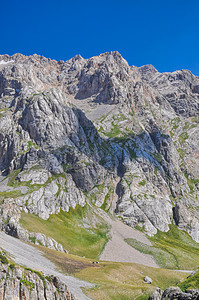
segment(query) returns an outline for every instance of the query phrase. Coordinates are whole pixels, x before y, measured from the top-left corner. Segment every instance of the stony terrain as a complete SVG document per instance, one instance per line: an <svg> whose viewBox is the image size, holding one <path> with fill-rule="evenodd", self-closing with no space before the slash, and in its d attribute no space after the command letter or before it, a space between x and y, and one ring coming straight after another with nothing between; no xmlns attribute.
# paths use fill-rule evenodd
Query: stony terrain
<svg viewBox="0 0 199 300"><path fill-rule="evenodd" d="M19 299L50 299L54 300L55 299L71 299L71 296L66 287L65 284L61 283L59 279L55 277L47 277L47 279L40 273L36 271L29 270L21 268L22 267L17 267L11 264L11 268L9 268L9 265L1 263L0 268L0 276L1 280L0 289L0 299L8 299L6 300Z"/></svg>
<svg viewBox="0 0 199 300"><path fill-rule="evenodd" d="M88 299L81 290L82 287L87 288L92 287L92 284L75 278L71 276L67 276L57 270L53 263L52 263L43 256L41 252L29 245L21 241L7 235L1 232L0 235L0 244L3 250L11 257L14 262L18 264L13 266L3 261L4 264L0 264L0 274L1 278L0 293L0 299L4 300L19 299L27 299L52 300L56 299L65 300L84 300ZM17 265L23 266L23 268Z"/></svg>
<svg viewBox="0 0 199 300"><path fill-rule="evenodd" d="M88 59L77 56L65 62L52 60L38 55L26 56L20 54L0 56L0 168L1 172L0 189L1 210L0 227L7 233L27 241L33 241L64 252L63 246L43 234L26 231L19 223L21 212L35 214L45 220L51 215L74 208L77 204L83 207L88 203L109 212L114 212L128 225L141 229L149 235L153 235L159 231L168 231L170 224L174 223L181 229L186 230L195 241L199 242L199 212L198 208L199 158L199 127L198 123L199 91L199 79L186 69L170 73L160 73L151 65L141 67L129 66L118 52L112 52Z"/></svg>
<svg viewBox="0 0 199 300"><path fill-rule="evenodd" d="M128 238L133 238L148 245L151 245L150 241L146 238L144 234L126 225L120 221L111 219L108 215L104 215L104 217L107 222L111 227L110 233L111 237L104 249L100 257L100 260L107 261L123 262L136 263L157 268L160 267L156 263L151 255L141 253L127 244L124 240Z"/></svg>
<svg viewBox="0 0 199 300"><path fill-rule="evenodd" d="M169 288L164 291L160 290L162 289L157 288L154 292L149 298L149 300L164 300L168 299L185 300L194 300L198 299L199 295L199 290L197 289L193 289L182 292L180 288L178 287L172 287L170 288Z"/></svg>

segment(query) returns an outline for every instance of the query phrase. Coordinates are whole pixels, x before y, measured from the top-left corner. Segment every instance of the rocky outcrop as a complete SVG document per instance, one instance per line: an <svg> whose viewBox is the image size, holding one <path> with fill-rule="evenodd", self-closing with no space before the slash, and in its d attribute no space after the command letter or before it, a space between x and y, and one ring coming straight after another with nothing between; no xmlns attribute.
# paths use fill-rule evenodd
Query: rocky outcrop
<svg viewBox="0 0 199 300"><path fill-rule="evenodd" d="M172 287L170 288L169 288L164 291L160 290L162 289L156 288L156 289L153 294L149 297L149 300L164 300L168 299L172 300L176 299L177 300L194 300L198 299L199 295L199 290L195 289L191 290L186 290L186 292L185 293L181 291L182 290L178 287Z"/></svg>
<svg viewBox="0 0 199 300"><path fill-rule="evenodd" d="M75 299L67 289L66 285L57 277L51 276L46 276L42 273L29 269L23 268L14 264L0 263L0 299L5 300L17 299L38 300L54 300L71 299Z"/></svg>
<svg viewBox="0 0 199 300"><path fill-rule="evenodd" d="M2 176L0 183L1 215L0 220L1 228L7 232L16 236L35 239L45 244L55 245L55 241L48 241L46 237L32 233L31 237L19 226L20 212L33 213L46 220L52 214L67 211L78 204L83 207L88 202L106 210L111 209L130 226L140 226L148 235L154 235L158 230L169 231L169 225L173 223L190 234L195 241L199 242L199 214L198 210L199 172L199 130L198 119L199 97L199 78L185 70L168 73L160 73L151 65L141 67L129 66L118 52L110 52L85 60L79 55L65 62L52 60L36 55L27 57L20 54L0 56L0 168Z"/></svg>

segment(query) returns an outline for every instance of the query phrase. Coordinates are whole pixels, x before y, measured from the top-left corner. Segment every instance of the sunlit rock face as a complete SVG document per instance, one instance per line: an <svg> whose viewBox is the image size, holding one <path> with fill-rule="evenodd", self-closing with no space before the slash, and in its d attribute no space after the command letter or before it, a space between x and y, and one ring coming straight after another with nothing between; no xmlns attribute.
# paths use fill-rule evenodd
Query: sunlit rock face
<svg viewBox="0 0 199 300"><path fill-rule="evenodd" d="M1 228L8 233L29 241L29 233L24 230L19 223L21 212L32 213L46 220L52 214L57 214L62 210L67 212L71 207L93 205L116 213L126 223L131 226L141 227L148 235L153 235L158 231L169 231L169 224L176 224L179 228L188 232L195 241L199 242L199 202L198 198L199 168L199 79L187 70L176 71L172 73L160 73L151 65L141 67L129 66L118 52L110 52L85 60L79 55L65 62L52 60L38 55L26 56L20 54L0 56L0 169L2 174L0 183L1 213ZM47 237L40 237L44 244L50 244L52 248L63 250L55 241L47 241Z"/></svg>

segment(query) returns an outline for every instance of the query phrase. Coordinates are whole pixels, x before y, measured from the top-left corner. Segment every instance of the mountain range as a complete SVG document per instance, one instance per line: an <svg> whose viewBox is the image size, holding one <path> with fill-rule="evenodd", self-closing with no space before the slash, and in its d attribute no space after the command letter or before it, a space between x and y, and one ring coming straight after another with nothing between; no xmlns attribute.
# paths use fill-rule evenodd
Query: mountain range
<svg viewBox="0 0 199 300"><path fill-rule="evenodd" d="M56 61L38 55L26 56L19 54L0 56L0 199L1 206L0 228L8 234L24 240L64 252L76 253L69 241L65 245L56 235L49 235L42 227L51 217L76 213L83 214L83 219L77 223L85 228L90 227L100 230L103 226L103 241L100 252L108 240L108 231L104 219L98 215L99 208L109 215L114 215L128 225L140 230L149 236L153 236L160 232L168 232L173 225L187 232L195 242L199 241L199 79L188 70L160 73L151 64L140 67L129 66L127 61L116 51L85 59L78 55L67 61ZM31 221L39 224L40 232L28 227Z"/></svg>

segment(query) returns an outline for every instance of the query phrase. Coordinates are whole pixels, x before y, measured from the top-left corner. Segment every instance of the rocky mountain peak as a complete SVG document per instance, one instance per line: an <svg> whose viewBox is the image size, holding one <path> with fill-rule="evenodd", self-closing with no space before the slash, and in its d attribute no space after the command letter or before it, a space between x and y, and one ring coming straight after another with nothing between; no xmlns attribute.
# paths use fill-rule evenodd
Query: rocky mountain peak
<svg viewBox="0 0 199 300"><path fill-rule="evenodd" d="M62 210L67 211L78 204L83 207L87 203L117 213L129 226L137 226L152 236L157 230L168 231L170 225L175 223L179 228L187 231L195 241L199 241L198 187L199 175L199 144L198 110L199 106L199 78L194 76L190 71L185 70L173 72L160 73L152 66L130 67L118 52L114 51L85 59L78 55L65 62L52 60L38 55L27 56L16 54L12 56L4 55L0 57L0 85L0 168L3 177L0 182L2 202L1 226L3 230L28 239L28 234L19 225L20 212L33 213L44 219Z"/></svg>

